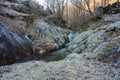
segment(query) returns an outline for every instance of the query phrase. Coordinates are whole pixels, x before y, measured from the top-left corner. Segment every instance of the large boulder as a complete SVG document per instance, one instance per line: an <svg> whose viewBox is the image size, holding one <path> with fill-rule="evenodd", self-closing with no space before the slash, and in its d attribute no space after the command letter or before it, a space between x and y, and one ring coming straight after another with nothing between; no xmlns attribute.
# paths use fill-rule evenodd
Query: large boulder
<svg viewBox="0 0 120 80"><path fill-rule="evenodd" d="M88 59L93 59L102 61L107 62L117 62L120 56L118 53L119 53L119 45L120 37L119 39L120 35L119 37L120 31L120 22L116 22L116 23L109 24L102 27L96 28L95 30L91 30L83 32L79 34L77 33L75 38L68 44L68 51L77 53L81 53L79 54L83 57L81 58Z"/></svg>
<svg viewBox="0 0 120 80"><path fill-rule="evenodd" d="M111 5L106 6L104 9L104 13L111 14L120 13L120 2L116 2Z"/></svg>
<svg viewBox="0 0 120 80"><path fill-rule="evenodd" d="M25 17L30 16L30 14L26 14L24 13L18 12L12 9L4 7L0 7L1 12L0 13L2 15L9 15L11 17L19 17L20 16Z"/></svg>
<svg viewBox="0 0 120 80"><path fill-rule="evenodd" d="M120 21L120 13L116 13L118 14L105 14L103 18L105 22L116 22Z"/></svg>
<svg viewBox="0 0 120 80"><path fill-rule="evenodd" d="M35 47L39 47L45 50L51 52L49 51L53 51L59 49L60 49L60 48L65 46L67 39L67 34L71 31L54 26L56 25L51 25L43 21L43 20L38 19L34 21L34 25L36 30L37 30L37 33L34 35L37 35L37 39L38 38L36 42L37 45L39 45Z"/></svg>
<svg viewBox="0 0 120 80"><path fill-rule="evenodd" d="M104 8L100 6L101 7L97 7L94 11L93 13L94 17L94 18L99 19L100 17L100 20L103 16Z"/></svg>
<svg viewBox="0 0 120 80"><path fill-rule="evenodd" d="M10 64L16 62L16 61L25 57L33 53L33 49L32 48L33 44L31 40L25 35L23 34L19 34L11 32L7 27L1 24L0 25L0 65Z"/></svg>
<svg viewBox="0 0 120 80"><path fill-rule="evenodd" d="M4 3L0 3L0 5L4 6L5 7L13 9L17 11L26 13L30 13L30 9L28 5L29 4L18 3L6 2L2 2Z"/></svg>

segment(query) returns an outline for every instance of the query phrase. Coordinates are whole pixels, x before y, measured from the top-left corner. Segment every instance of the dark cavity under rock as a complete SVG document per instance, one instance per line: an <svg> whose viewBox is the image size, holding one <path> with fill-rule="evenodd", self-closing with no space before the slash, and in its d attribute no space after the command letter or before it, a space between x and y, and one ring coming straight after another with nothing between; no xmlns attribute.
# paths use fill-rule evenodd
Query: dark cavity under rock
<svg viewBox="0 0 120 80"><path fill-rule="evenodd" d="M0 65L5 65L14 63L19 60L24 58L25 57L33 53L33 49L32 48L33 44L32 42L26 35L22 34L17 34L12 32L5 26L1 24L0 25Z"/></svg>
<svg viewBox="0 0 120 80"><path fill-rule="evenodd" d="M26 57L21 60L19 60L15 63L22 63L31 61L38 60L38 57L36 55L32 54L33 55L30 55Z"/></svg>

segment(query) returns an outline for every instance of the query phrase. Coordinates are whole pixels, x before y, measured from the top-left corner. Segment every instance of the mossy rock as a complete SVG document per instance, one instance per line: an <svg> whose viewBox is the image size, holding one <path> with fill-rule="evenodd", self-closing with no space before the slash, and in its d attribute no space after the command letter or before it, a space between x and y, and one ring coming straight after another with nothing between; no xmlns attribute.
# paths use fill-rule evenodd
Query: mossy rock
<svg viewBox="0 0 120 80"><path fill-rule="evenodd" d="M82 31L87 31L89 29L90 25L87 23L85 24L84 24L81 26L80 27L79 33L84 32Z"/></svg>
<svg viewBox="0 0 120 80"><path fill-rule="evenodd" d="M120 40L120 36L118 37L113 38L110 42L109 41L107 45L105 45L96 52L90 52L84 51L79 55L81 55L81 59L92 60L96 60L109 63L112 62L117 62L114 60L118 60L116 59L120 57L119 56L115 57L113 56L116 55L117 55L117 50ZM89 47L88 46L86 50L90 48L90 46L88 43ZM111 56L113 57L110 57Z"/></svg>
<svg viewBox="0 0 120 80"><path fill-rule="evenodd" d="M52 36L50 32L46 32L46 37L45 41L46 39L48 43L54 43L55 41L55 40Z"/></svg>
<svg viewBox="0 0 120 80"><path fill-rule="evenodd" d="M100 49L98 53L97 51L96 59L100 61L107 61L104 59L108 59L106 58L110 56L108 55L115 55L117 50L117 48L119 44L120 40L120 36L118 37L116 37L111 40L108 44L109 45L104 46L101 50ZM111 61L112 63L112 60Z"/></svg>
<svg viewBox="0 0 120 80"><path fill-rule="evenodd" d="M83 32L91 29L92 31L94 28L98 28L96 26L97 23L99 23L99 20L98 22L95 20L90 20L90 21L81 25L79 29L78 33L82 33Z"/></svg>

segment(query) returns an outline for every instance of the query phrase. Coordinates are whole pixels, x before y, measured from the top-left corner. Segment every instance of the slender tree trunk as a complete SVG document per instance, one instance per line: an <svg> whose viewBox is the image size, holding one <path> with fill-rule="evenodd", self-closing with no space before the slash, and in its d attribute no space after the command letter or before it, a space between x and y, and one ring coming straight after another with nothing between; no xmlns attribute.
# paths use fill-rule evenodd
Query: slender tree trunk
<svg viewBox="0 0 120 80"><path fill-rule="evenodd" d="M62 5L61 17L63 17L65 6L64 7L65 0L63 0Z"/></svg>
<svg viewBox="0 0 120 80"><path fill-rule="evenodd" d="M97 1L93 0L94 7L94 11L96 7L96 2Z"/></svg>
<svg viewBox="0 0 120 80"><path fill-rule="evenodd" d="M107 6L109 4L109 0L107 0Z"/></svg>
<svg viewBox="0 0 120 80"><path fill-rule="evenodd" d="M88 8L89 12L89 13L93 18L93 14L91 8L90 10L90 5L89 0L85 0L85 2Z"/></svg>
<svg viewBox="0 0 120 80"><path fill-rule="evenodd" d="M101 5L104 6L104 2L105 1L101 0Z"/></svg>
<svg viewBox="0 0 120 80"><path fill-rule="evenodd" d="M66 2L66 7L67 11L66 9L67 13L66 11L67 22L69 19L69 7L68 0Z"/></svg>

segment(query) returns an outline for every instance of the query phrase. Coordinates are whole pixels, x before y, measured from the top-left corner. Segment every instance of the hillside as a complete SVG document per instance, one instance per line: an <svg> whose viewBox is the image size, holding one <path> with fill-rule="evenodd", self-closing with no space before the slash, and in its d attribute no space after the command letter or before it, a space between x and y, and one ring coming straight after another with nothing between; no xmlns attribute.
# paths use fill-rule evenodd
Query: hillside
<svg viewBox="0 0 120 80"><path fill-rule="evenodd" d="M31 0L20 0L22 1L15 0L6 0L4 1L0 1L0 57L0 80L119 80L120 78L120 22L120 2L114 3L103 8L104 15L98 15L82 25L80 27L77 31L72 30L69 28L69 24L64 19L60 19L52 15L42 8L42 6ZM95 10L98 11L100 10Z"/></svg>

